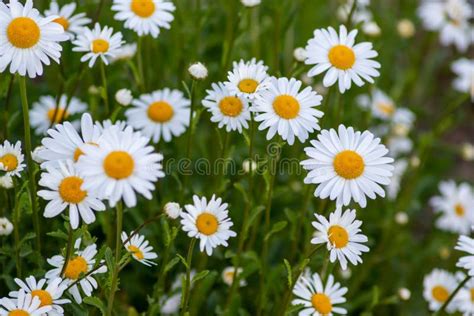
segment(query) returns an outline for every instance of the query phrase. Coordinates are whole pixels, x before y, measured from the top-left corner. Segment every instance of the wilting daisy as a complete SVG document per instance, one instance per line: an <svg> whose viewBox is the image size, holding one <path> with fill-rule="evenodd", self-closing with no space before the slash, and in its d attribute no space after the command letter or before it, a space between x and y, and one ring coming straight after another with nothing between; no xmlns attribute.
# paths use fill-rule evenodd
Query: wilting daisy
<svg viewBox="0 0 474 316"><path fill-rule="evenodd" d="M149 246L149 242L145 239L144 235L134 234L130 239L126 232L122 232L121 239L124 244L125 249L130 253L134 259L145 265L150 266L158 264L152 260L157 258L159 256L153 251L153 247Z"/></svg>
<svg viewBox="0 0 474 316"><path fill-rule="evenodd" d="M447 271L439 269L434 269L432 272L424 277L423 285L424 287L423 296L429 304L429 308L431 311L435 311L439 309L447 300L451 294L456 288L458 284L455 276ZM448 305L446 309L449 313L453 312L455 309L455 301L451 301Z"/></svg>
<svg viewBox="0 0 474 316"><path fill-rule="evenodd" d="M444 181L439 184L439 190L442 195L431 198L430 203L436 213L442 213L436 222L436 226L440 229L449 231L455 233L464 234L468 234L472 225L474 225L474 195L470 186L466 183L461 183L458 187L454 181L450 180L451 181Z"/></svg>
<svg viewBox="0 0 474 316"><path fill-rule="evenodd" d="M302 82L293 78L292 79L271 77L266 84L266 89L259 94L254 103L252 110L258 113L255 118L255 121L260 122L259 131L268 128L267 137L268 141L277 133L292 146L296 137L303 143L314 130L319 130L318 120L325 114L314 107L321 105L322 97L308 87L299 92Z"/></svg>
<svg viewBox="0 0 474 316"><path fill-rule="evenodd" d="M380 185L389 185L393 168L392 164L393 159L385 156L388 152L387 148L369 131L355 132L353 128L340 125L338 130L322 130L318 136L318 140L311 141L311 147L306 147L305 152L310 158L300 163L309 172L305 179L305 183L314 183L318 185L313 195L322 199L329 198L335 200L337 205L348 205L352 199L364 208L367 203L366 196L372 199L376 199L376 194L382 197L386 196L384 190Z"/></svg>
<svg viewBox="0 0 474 316"><path fill-rule="evenodd" d="M51 306L53 309L46 314L52 316L59 315L64 315L64 309L60 305L71 303L69 299L61 299L66 288L66 284L61 281L63 281L60 277L50 280L47 284L47 279L41 279L38 281L32 276L25 278L25 281L15 278L15 283L20 287L19 291L10 292L9 295L14 298L18 298L21 290L32 295L32 297L36 297L40 299L40 307L47 306Z"/></svg>
<svg viewBox="0 0 474 316"><path fill-rule="evenodd" d="M141 131L144 135L151 138L156 144L162 137L164 141L169 142L173 136L176 137L184 133L189 124L190 102L180 90L165 89L155 91L150 94L145 94L132 101L132 107L126 111L127 123L134 128Z"/></svg>
<svg viewBox="0 0 474 316"><path fill-rule="evenodd" d="M31 79L43 74L43 64L50 65L50 58L59 64L62 48L59 42L67 40L68 38L64 31L63 27L53 21L58 17L56 16L50 16L43 18L37 9L33 8L33 0L27 0L24 6L18 0L10 0L8 5L0 1L0 38L0 74L10 65L9 69L12 74L17 73L24 77L27 74Z"/></svg>
<svg viewBox="0 0 474 316"><path fill-rule="evenodd" d="M236 270L234 266L230 266L225 268L222 272L222 278L225 284L229 286L231 286L236 278L239 278L239 276L243 271L244 270L240 267ZM239 282L239 286L242 287L247 285L246 281L240 278Z"/></svg>
<svg viewBox="0 0 474 316"><path fill-rule="evenodd" d="M347 293L348 289L345 287L341 287L340 283L336 282L332 274L329 275L326 284L323 284L323 281L317 272L310 276L301 276L298 280L293 290L293 293L297 298L292 301L292 305L304 305L303 309L299 312L298 316L305 316L309 315L322 316L337 314L347 314L347 310L336 305L346 302L344 295Z"/></svg>
<svg viewBox="0 0 474 316"><path fill-rule="evenodd" d="M334 262L338 260L343 270L347 270L347 260L354 265L362 262L361 253L370 251L368 247L362 244L367 242L367 237L361 233L361 229L362 221L356 219L356 210L347 210L342 214L341 208L337 208L335 212L332 212L329 216L329 221L322 215L315 214L317 221L311 223L316 230L314 237L311 241L312 244L316 244L327 243L327 248L330 252L330 261Z"/></svg>
<svg viewBox="0 0 474 316"><path fill-rule="evenodd" d="M81 33L83 27L91 22L91 19L87 18L85 13L79 13L74 15L74 11L76 10L76 3L70 3L60 7L56 1L57 0L53 0L50 5L49 9L44 12L44 16L58 16L53 22L60 24L68 35L71 40L76 36L74 35Z"/></svg>
<svg viewBox="0 0 474 316"><path fill-rule="evenodd" d="M474 279L471 279L460 290L456 297L455 305L456 305L458 311L462 313L465 316L470 316L474 315Z"/></svg>
<svg viewBox="0 0 474 316"><path fill-rule="evenodd" d="M256 61L256 58L246 62L242 60L233 63L233 70L228 73L228 80L225 84L230 94L240 97L246 97L250 102L254 100L258 93L265 89L265 81L268 76L267 71L268 67L264 65L262 61Z"/></svg>
<svg viewBox="0 0 474 316"><path fill-rule="evenodd" d="M148 199L152 198L152 192L155 188L153 183L164 176L161 163L163 156L153 152L153 147L147 145L150 140L129 127L122 131L117 125L106 129L96 145L85 144L82 148L84 154L78 159L77 167L80 173L84 178L82 189L91 192L97 192L100 198L107 199L113 208L119 200L123 199L127 207L134 207L137 202L136 191Z"/></svg>
<svg viewBox="0 0 474 316"><path fill-rule="evenodd" d="M82 297L79 289L79 285L86 296L92 296L92 291L98 287L97 281L93 277L93 275L107 272L107 268L105 264L99 268L91 272L95 265L95 257L97 253L97 248L96 244L88 245L85 249L81 250L81 239L77 239L74 245L75 250L68 262L64 271L64 283L68 287L73 283L80 279L78 283L73 285L68 291L73 297L78 304L82 304ZM47 262L55 268L48 271L45 276L48 279L55 279L59 277L65 263L65 258L61 255L56 255L51 258L47 259ZM88 273L91 273L86 277L83 276Z"/></svg>
<svg viewBox="0 0 474 316"><path fill-rule="evenodd" d="M29 293L25 293L25 290L19 290L17 298L13 298L15 299L5 297L0 300L0 316L41 316L48 313L52 310L52 306L41 306L41 301L37 296L33 296Z"/></svg>
<svg viewBox="0 0 474 316"><path fill-rule="evenodd" d="M79 225L80 218L87 224L92 224L96 218L94 212L105 211L106 208L103 202L94 196L94 191L87 190L82 188L83 179L76 170L75 166L71 160L64 162L59 162L57 167L47 167L47 172L42 173L39 184L47 189L38 191L38 195L49 202L45 207L44 214L45 218L51 218L59 215L67 208L72 229L76 229Z"/></svg>
<svg viewBox="0 0 474 316"><path fill-rule="evenodd" d="M95 125L89 113L83 113L81 120L81 131L79 134L72 124L68 122L61 124L57 124L54 129L49 129L47 132L49 136L42 139L43 148L38 151L37 156L44 161L41 165L42 168L51 167L57 167L59 162L65 162L68 160L76 162L83 153L81 147L85 144L97 145L98 140L102 133L102 128L99 123Z"/></svg>
<svg viewBox="0 0 474 316"><path fill-rule="evenodd" d="M16 142L15 145L11 144L9 141L5 140L5 141L0 147L0 172L4 170L6 176L15 176L20 177L20 172L22 172L26 165L22 162L24 162L24 156L21 151L21 142L19 141Z"/></svg>
<svg viewBox="0 0 474 316"><path fill-rule="evenodd" d="M75 46L72 51L87 53L81 57L81 62L89 61L88 65L91 69L99 56L104 64L108 65L109 59L115 57L118 50L124 42L122 40L122 34L119 32L113 34L113 28L106 26L102 28L97 22L92 30L86 27L81 32L73 43Z"/></svg>
<svg viewBox="0 0 474 316"><path fill-rule="evenodd" d="M71 98L69 106L67 106L67 101L68 97L66 95L62 95L59 99L58 105L54 96L44 96L40 97L38 102L33 103L32 109L29 112L31 125L34 128L37 135L42 135L48 130L50 126L60 123L65 120L68 120L72 115L83 112L87 109L87 104L74 97ZM73 121L72 124L77 127L77 121Z"/></svg>
<svg viewBox="0 0 474 316"><path fill-rule="evenodd" d="M468 93L470 94L471 98L474 98L474 59L461 58L457 60L453 63L451 68L453 72L458 76L453 82L453 88L461 92Z"/></svg>
<svg viewBox="0 0 474 316"><path fill-rule="evenodd" d="M240 134L243 128L246 129L249 127L248 122L251 118L247 99L245 98L236 96L230 93L225 84L218 82L220 83L212 83L212 90L207 90L207 96L202 102L203 106L212 114L211 121L217 123L219 128L225 127L227 132L237 130Z"/></svg>
<svg viewBox="0 0 474 316"><path fill-rule="evenodd" d="M469 254L460 258L457 263L456 266L467 270L468 275L474 277L474 239L469 237L465 235L461 235L459 238L455 249ZM472 230L474 231L474 226L472 226Z"/></svg>
<svg viewBox="0 0 474 316"><path fill-rule="evenodd" d="M307 73L310 77L315 76L327 71L322 83L326 87L333 86L338 80L339 90L342 93L351 88L352 81L358 86L364 85L363 79L370 83L374 83L373 77L378 77L380 74L377 68L380 68L380 64L372 59L378 55L376 51L372 49L372 44L368 42L363 42L355 45L355 38L357 34L357 30L353 30L348 33L345 26L341 25L339 29L339 35L331 26L327 29L318 29L314 31L314 37L308 41L306 48L307 56L305 63L311 65L316 65Z"/></svg>
<svg viewBox="0 0 474 316"><path fill-rule="evenodd" d="M114 17L116 20L123 21L126 28L134 30L139 36L142 36L150 34L153 38L157 38L160 32L160 28L170 29L171 25L170 24L174 18L171 12L175 11L175 7L173 3L165 0L113 0L112 10L117 12Z"/></svg>
<svg viewBox="0 0 474 316"><path fill-rule="evenodd" d="M230 229L234 224L228 216L227 203L222 203L222 199L213 195L209 201L204 197L200 198L194 194L193 199L194 204L185 205L186 211L181 213L182 220L181 221L183 231L187 232L188 237L200 239L200 248L201 252L206 251L207 255L212 255L213 248L222 245L226 247L228 246L227 240L231 237L235 237L236 233Z"/></svg>

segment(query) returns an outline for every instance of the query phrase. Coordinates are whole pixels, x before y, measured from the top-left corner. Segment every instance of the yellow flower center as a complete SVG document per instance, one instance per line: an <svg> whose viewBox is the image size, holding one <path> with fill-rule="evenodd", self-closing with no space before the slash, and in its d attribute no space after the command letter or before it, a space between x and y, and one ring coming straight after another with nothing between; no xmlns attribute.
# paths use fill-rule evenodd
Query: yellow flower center
<svg viewBox="0 0 474 316"><path fill-rule="evenodd" d="M219 102L219 106L220 110L223 114L227 116L234 117L238 116L242 111L243 107L242 101L237 97L231 96L229 96L224 98Z"/></svg>
<svg viewBox="0 0 474 316"><path fill-rule="evenodd" d="M447 289L444 286L438 285L434 287L433 286L432 292L433 298L439 302L445 302L449 297L449 293Z"/></svg>
<svg viewBox="0 0 474 316"><path fill-rule="evenodd" d="M463 217L465 213L465 209L462 204L458 203L455 206L455 212L457 216L462 217Z"/></svg>
<svg viewBox="0 0 474 316"><path fill-rule="evenodd" d="M16 310L11 310L8 314L8 316L28 316L31 314L26 311L18 309L14 309Z"/></svg>
<svg viewBox="0 0 474 316"><path fill-rule="evenodd" d="M7 36L10 43L17 48L26 49L30 48L34 46L39 42L41 33L40 29L37 23L32 19L28 17L17 17L11 21L7 28Z"/></svg>
<svg viewBox="0 0 474 316"><path fill-rule="evenodd" d="M80 277L81 274L86 274L88 271L88 266L86 261L83 257L79 256L75 258L70 260L67 265L64 275L69 279L76 280Z"/></svg>
<svg viewBox="0 0 474 316"><path fill-rule="evenodd" d="M18 161L17 157L14 154L8 153L1 157L0 158L0 163L2 163L6 171L11 171L15 170L18 166Z"/></svg>
<svg viewBox="0 0 474 316"><path fill-rule="evenodd" d="M355 61L355 56L354 51L350 48L344 45L336 45L329 50L328 56L330 63L335 67L339 69L346 70L350 68L354 65Z"/></svg>
<svg viewBox="0 0 474 316"><path fill-rule="evenodd" d="M393 104L388 103L384 102L380 102L377 104L377 108L383 113L389 116L393 115L395 109L393 105Z"/></svg>
<svg viewBox="0 0 474 316"><path fill-rule="evenodd" d="M328 236L329 240L333 246L334 245L337 248L342 248L344 247L348 244L349 240L349 235L346 229L338 225L332 225L328 230Z"/></svg>
<svg viewBox="0 0 474 316"><path fill-rule="evenodd" d="M129 245L131 246L128 246L128 249L136 259L141 260L145 259L144 258L144 255L142 251L137 247L133 245Z"/></svg>
<svg viewBox="0 0 474 316"><path fill-rule="evenodd" d="M144 18L150 17L155 11L155 5L153 1L151 0L132 0L131 5L131 10L138 16Z"/></svg>
<svg viewBox="0 0 474 316"><path fill-rule="evenodd" d="M333 164L336 173L343 178L349 180L357 178L364 172L365 166L363 158L357 153L351 150L346 150L337 154L334 159Z"/></svg>
<svg viewBox="0 0 474 316"><path fill-rule="evenodd" d="M52 21L54 22L61 25L65 31L67 31L69 27L70 23L69 22L66 18L62 17L59 17Z"/></svg>
<svg viewBox="0 0 474 316"><path fill-rule="evenodd" d="M203 234L208 236L214 234L218 229L218 221L215 215L214 215L210 213L202 213L197 217L196 224L198 231Z"/></svg>
<svg viewBox="0 0 474 316"><path fill-rule="evenodd" d="M33 297L35 296L39 298L41 303L40 302L40 307L45 306L52 305L53 301L53 299L49 292L48 292L44 290L34 290L30 293Z"/></svg>
<svg viewBox="0 0 474 316"><path fill-rule="evenodd" d="M315 310L321 314L325 315L331 313L332 309L332 305L330 300L328 296L324 294L320 293L319 293L312 295L311 301L312 305Z"/></svg>
<svg viewBox="0 0 474 316"><path fill-rule="evenodd" d="M77 162L81 155L82 156L84 153L79 147L75 150L73 160L74 158L74 162ZM86 143L92 145L99 147L98 146L98 144L91 142Z"/></svg>
<svg viewBox="0 0 474 316"><path fill-rule="evenodd" d="M471 288L470 291L471 301L474 302L474 288Z"/></svg>
<svg viewBox="0 0 474 316"><path fill-rule="evenodd" d="M298 116L300 108L300 104L299 103L293 96L287 95L281 95L277 97L276 97L274 101L273 102L273 109L275 110L276 114L285 119L292 119Z"/></svg>
<svg viewBox="0 0 474 316"><path fill-rule="evenodd" d="M109 50L109 42L103 39L94 39L92 43L92 49L91 47L92 52L96 54L105 53Z"/></svg>
<svg viewBox="0 0 474 316"><path fill-rule="evenodd" d="M65 110L64 108L58 108L57 111L54 107L47 112L47 117L48 115L49 122L53 122L53 123L57 124L61 123L61 119L63 118L67 118L69 114ZM54 123L53 121L54 119Z"/></svg>
<svg viewBox="0 0 474 316"><path fill-rule="evenodd" d="M77 204L81 202L85 199L87 195L86 191L81 190L81 186L84 180L76 176L70 176L63 179L60 184L58 190L61 197L65 202L70 203Z"/></svg>
<svg viewBox="0 0 474 316"><path fill-rule="evenodd" d="M105 172L108 176L117 180L127 178L133 173L134 169L134 161L131 155L124 151L114 151L109 153L105 159L103 165Z"/></svg>
<svg viewBox="0 0 474 316"><path fill-rule="evenodd" d="M245 93L254 93L256 90L259 84L256 80L252 79L244 79L240 81L238 85L239 90Z"/></svg>
<svg viewBox="0 0 474 316"><path fill-rule="evenodd" d="M163 123L169 121L173 117L174 113L173 107L168 103L164 101L157 101L159 102L152 103L148 108L147 113L149 118L153 121L159 123Z"/></svg>

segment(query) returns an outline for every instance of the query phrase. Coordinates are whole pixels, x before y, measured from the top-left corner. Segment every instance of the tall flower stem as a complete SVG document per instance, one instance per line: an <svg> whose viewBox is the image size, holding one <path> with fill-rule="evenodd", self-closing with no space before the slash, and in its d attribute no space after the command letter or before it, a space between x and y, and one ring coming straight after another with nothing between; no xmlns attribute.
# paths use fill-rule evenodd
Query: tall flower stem
<svg viewBox="0 0 474 316"><path fill-rule="evenodd" d="M27 96L26 82L26 78L20 75L19 80L21 99L23 114L24 131L25 143L25 152L27 160L28 171L29 181L29 191L32 209L33 223L34 228L36 236L36 248L39 253L41 253L41 242L40 227L38 211L36 200L37 192L35 175L34 171L35 167L32 157L32 151L31 132L29 118L29 108Z"/></svg>
<svg viewBox="0 0 474 316"><path fill-rule="evenodd" d="M197 239L192 237L188 251L186 262L186 277L184 290L184 294L181 307L180 315L185 315L188 310L190 291L191 279L190 281L191 275L191 266L193 254L194 247Z"/></svg>
<svg viewBox="0 0 474 316"><path fill-rule="evenodd" d="M143 38L141 35L138 39L137 44L137 58L138 74L140 79L139 86L143 93L145 89L145 87L144 68L143 67Z"/></svg>
<svg viewBox="0 0 474 316"><path fill-rule="evenodd" d="M113 272L112 281L111 287L108 300L107 312L107 316L111 316L112 314L114 302L115 295L117 288L119 269L119 264L121 257L120 255L121 251L121 239L120 237L122 229L123 217L123 209L122 202L118 202L116 209L116 236L115 259L115 263Z"/></svg>
<svg viewBox="0 0 474 316"><path fill-rule="evenodd" d="M185 88L189 99L190 99L190 111L188 124L189 124L187 132L186 141L186 154L185 158L189 161L191 158L191 152L193 133L193 118L195 110L195 106L194 93L196 83L193 79L190 90L187 85L183 82ZM184 199L186 189L188 185L189 177L188 175L184 174L184 178L181 195L181 199Z"/></svg>
<svg viewBox="0 0 474 316"><path fill-rule="evenodd" d="M110 108L108 94L108 89L106 73L105 68L105 64L102 60L100 63L100 68L102 84L102 93L101 93L104 100L105 107L107 118L110 113Z"/></svg>
<svg viewBox="0 0 474 316"><path fill-rule="evenodd" d="M67 266L70 259L73 246L73 231L70 223L69 222L68 233L68 238L66 254L63 267L62 268L60 274L60 275L62 278L64 274Z"/></svg>
<svg viewBox="0 0 474 316"><path fill-rule="evenodd" d="M472 277L468 275L463 281L459 283L456 289L451 293L449 297L443 304L440 308L439 310L434 313L434 316L442 315L447 307L451 302L457 294L471 278Z"/></svg>

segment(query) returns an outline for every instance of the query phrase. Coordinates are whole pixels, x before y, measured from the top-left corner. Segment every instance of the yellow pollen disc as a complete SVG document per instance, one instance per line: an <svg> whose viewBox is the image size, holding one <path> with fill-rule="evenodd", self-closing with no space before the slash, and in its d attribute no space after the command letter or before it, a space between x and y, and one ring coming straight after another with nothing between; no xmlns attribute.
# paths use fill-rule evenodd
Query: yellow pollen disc
<svg viewBox="0 0 474 316"><path fill-rule="evenodd" d="M345 70L350 69L354 65L355 61L355 56L354 51L350 48L344 45L336 45L329 50L328 56L330 63L335 67L339 69Z"/></svg>
<svg viewBox="0 0 474 316"><path fill-rule="evenodd" d="M215 215L214 215L210 213L202 213L197 217L196 224L198 231L203 234L208 236L214 234L218 229L218 221Z"/></svg>
<svg viewBox="0 0 474 316"><path fill-rule="evenodd" d="M174 113L173 107L168 103L164 101L159 101L153 103L148 107L147 114L150 119L155 122L159 123L163 123L169 121L173 117Z"/></svg>
<svg viewBox="0 0 474 316"><path fill-rule="evenodd" d="M44 290L33 290L30 294L34 297L35 296L39 298L41 302L40 305L40 307L45 306L52 305L53 301L53 299L49 292L48 292Z"/></svg>
<svg viewBox="0 0 474 316"><path fill-rule="evenodd" d="M389 116L393 115L395 109L393 105L389 103L380 102L377 104L377 108L383 113Z"/></svg>
<svg viewBox="0 0 474 316"><path fill-rule="evenodd" d="M132 0L131 5L131 10L138 16L144 18L150 17L155 11L155 5L153 1L151 0Z"/></svg>
<svg viewBox="0 0 474 316"><path fill-rule="evenodd" d="M17 17L11 21L7 28L7 36L10 43L17 48L26 49L30 48L36 45L39 41L41 32L39 27L37 23L32 19L28 17Z"/></svg>
<svg viewBox="0 0 474 316"><path fill-rule="evenodd" d="M234 270L229 271L225 272L225 277L231 280L233 280L235 272L234 274Z"/></svg>
<svg viewBox="0 0 474 316"><path fill-rule="evenodd" d="M11 310L8 314L8 316L28 316L31 314L24 310L14 309L16 310Z"/></svg>
<svg viewBox="0 0 474 316"><path fill-rule="evenodd" d="M457 216L462 217L463 217L465 213L465 209L464 209L463 205L462 205L459 203L458 202L455 206L455 212Z"/></svg>
<svg viewBox="0 0 474 316"><path fill-rule="evenodd" d="M321 314L325 315L331 313L332 309L332 305L330 300L328 296L324 294L320 293L319 293L312 295L311 301L312 305L315 310Z"/></svg>
<svg viewBox="0 0 474 316"><path fill-rule="evenodd" d="M131 246L128 246L128 249L136 259L141 260L145 259L144 258L144 255L142 251L137 247L133 245L129 245Z"/></svg>
<svg viewBox="0 0 474 316"><path fill-rule="evenodd" d="M244 79L240 81L238 85L239 90L245 93L254 93L256 90L259 84L256 80L252 79Z"/></svg>
<svg viewBox="0 0 474 316"><path fill-rule="evenodd" d="M117 180L127 178L133 173L134 169L134 161L131 155L124 151L113 151L107 155L107 156L104 160L103 165L105 172L108 176Z"/></svg>
<svg viewBox="0 0 474 316"><path fill-rule="evenodd" d="M471 288L470 291L471 301L474 302L474 288Z"/></svg>
<svg viewBox="0 0 474 316"><path fill-rule="evenodd" d="M84 154L82 150L79 147L75 150L73 160L74 158L74 162L77 162L81 155L82 156ZM86 143L92 145L99 147L98 146L98 144L91 142Z"/></svg>
<svg viewBox="0 0 474 316"><path fill-rule="evenodd" d="M105 40L101 39L95 39L97 40L93 40L91 49L93 53L97 54L102 53L106 53L109 49L109 42Z"/></svg>
<svg viewBox="0 0 474 316"><path fill-rule="evenodd" d="M343 178L349 180L357 178L363 174L365 167L364 160L359 154L354 151L350 150L346 150L337 154L334 159L333 164L336 173Z"/></svg>
<svg viewBox="0 0 474 316"><path fill-rule="evenodd" d="M71 176L63 179L60 184L58 190L61 197L65 202L70 203L77 204L81 202L85 199L87 195L86 191L81 190L81 186L84 180L76 176Z"/></svg>
<svg viewBox="0 0 474 316"><path fill-rule="evenodd" d="M69 27L70 23L69 22L66 18L62 17L60 17L52 21L54 22L61 25L65 31L67 31Z"/></svg>
<svg viewBox="0 0 474 316"><path fill-rule="evenodd" d="M54 123L57 124L61 123L61 119L64 118L64 119L68 117L68 113L67 111L66 113L64 108L58 108L57 110L54 108L53 108L49 110L47 114L49 121L49 122L53 122L54 119Z"/></svg>
<svg viewBox="0 0 474 316"><path fill-rule="evenodd" d="M299 103L293 96L287 95L281 95L277 97L276 97L274 101L273 102L273 108L278 116L279 116L285 119L292 119L298 116L300 108L300 104Z"/></svg>
<svg viewBox="0 0 474 316"><path fill-rule="evenodd" d="M440 285L433 287L432 292L433 298L439 302L444 302L449 298L449 294L448 290L444 287Z"/></svg>
<svg viewBox="0 0 474 316"><path fill-rule="evenodd" d="M224 98L219 102L219 106L220 110L223 114L227 116L234 117L238 116L242 111L243 107L242 101L238 98L233 96L229 96Z"/></svg>
<svg viewBox="0 0 474 316"><path fill-rule="evenodd" d="M1 157L0 158L0 163L2 163L4 168L7 170L5 171L12 171L16 169L18 165L18 161L17 157L14 154L8 153Z"/></svg>
<svg viewBox="0 0 474 316"><path fill-rule="evenodd" d="M68 278L73 280L77 280L80 276L82 274L86 274L88 271L88 266L86 261L83 257L79 256L70 260L67 265L64 275Z"/></svg>
<svg viewBox="0 0 474 316"><path fill-rule="evenodd" d="M344 247L348 244L349 240L349 235L346 229L338 225L332 225L328 230L328 236L329 240L333 246L334 245L337 248L342 248Z"/></svg>

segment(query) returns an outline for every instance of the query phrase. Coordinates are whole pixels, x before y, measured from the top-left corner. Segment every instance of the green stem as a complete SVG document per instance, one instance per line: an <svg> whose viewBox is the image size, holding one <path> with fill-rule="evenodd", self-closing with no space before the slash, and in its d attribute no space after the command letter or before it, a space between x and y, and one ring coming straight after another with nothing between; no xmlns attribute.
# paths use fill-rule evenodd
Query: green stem
<svg viewBox="0 0 474 316"><path fill-rule="evenodd" d="M143 92L145 89L144 69L143 66L143 38L141 35L138 39L137 48L137 56L138 72L140 80L140 86Z"/></svg>
<svg viewBox="0 0 474 316"><path fill-rule="evenodd" d="M8 139L8 132L9 112L9 106L12 93L13 89L14 80L15 76L11 75L10 81L8 87L5 99L5 108L3 114L4 123L3 134L4 139Z"/></svg>
<svg viewBox="0 0 474 316"><path fill-rule="evenodd" d="M450 295L449 297L440 308L440 309L433 314L435 316L441 315L445 310L450 303L454 298L456 295L471 278L472 277L468 275L457 287Z"/></svg>
<svg viewBox="0 0 474 316"><path fill-rule="evenodd" d="M122 246L121 241L121 237L120 237L122 229L123 219L123 209L122 202L118 202L116 209L116 236L115 259L115 263L113 272L112 281L111 287L108 300L107 312L107 316L111 316L112 314L115 295L117 288L119 269L119 264L121 257L120 255Z"/></svg>
<svg viewBox="0 0 474 316"><path fill-rule="evenodd" d="M107 76L106 78L105 64L102 60L100 63L100 68L102 84L102 96L104 100L106 113L107 117L108 117L110 113L110 109L108 93Z"/></svg>
<svg viewBox="0 0 474 316"><path fill-rule="evenodd" d="M193 133L193 118L195 109L194 100L194 93L196 81L192 80L191 89L188 89L186 84L183 82L185 88L189 99L190 99L190 111L188 125L189 123L186 138L187 138L186 143L187 141L186 148L186 155L185 157L189 162L191 158L192 139ZM185 196L185 192L188 185L189 177L185 171L183 185L181 195L181 199L183 200Z"/></svg>
<svg viewBox="0 0 474 316"><path fill-rule="evenodd" d="M192 237L188 251L186 262L187 263L186 270L186 277L184 291L184 298L182 301L180 315L185 315L188 310L189 299L190 295L191 273L191 266L194 247L197 239Z"/></svg>
<svg viewBox="0 0 474 316"><path fill-rule="evenodd" d="M64 264L61 270L60 275L62 278L64 274L67 266L70 259L73 246L73 231L70 223L69 222L68 233L68 238L66 254Z"/></svg>

